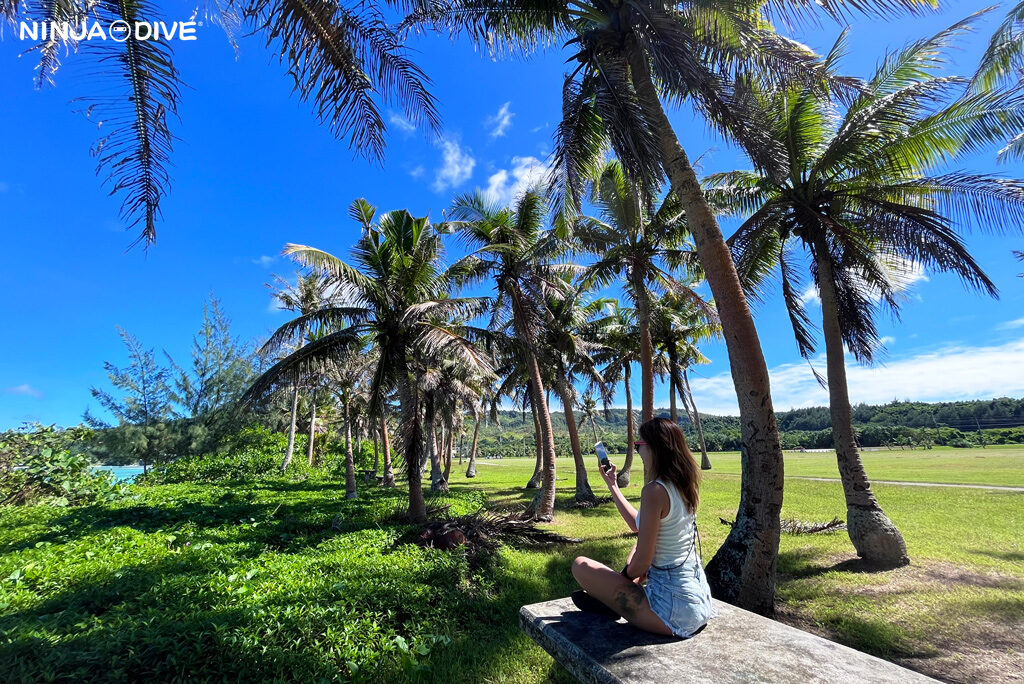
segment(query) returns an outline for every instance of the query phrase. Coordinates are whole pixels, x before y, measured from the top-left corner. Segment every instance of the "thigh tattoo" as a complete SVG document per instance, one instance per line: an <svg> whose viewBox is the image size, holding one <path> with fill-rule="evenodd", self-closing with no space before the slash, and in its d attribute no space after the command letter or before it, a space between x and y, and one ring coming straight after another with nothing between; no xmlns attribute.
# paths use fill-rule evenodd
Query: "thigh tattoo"
<svg viewBox="0 0 1024 684"><path fill-rule="evenodd" d="M618 590L614 598L615 607L622 616L628 618L635 617L637 610L641 607L646 596L643 588L636 584L630 582L630 585L624 589Z"/></svg>

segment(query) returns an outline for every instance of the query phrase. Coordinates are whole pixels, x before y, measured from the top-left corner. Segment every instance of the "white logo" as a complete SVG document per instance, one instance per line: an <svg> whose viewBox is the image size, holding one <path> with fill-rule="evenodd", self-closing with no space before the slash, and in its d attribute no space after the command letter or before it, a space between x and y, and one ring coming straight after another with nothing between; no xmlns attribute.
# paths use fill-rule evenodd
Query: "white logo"
<svg viewBox="0 0 1024 684"><path fill-rule="evenodd" d="M142 41L159 39L189 41L197 40L196 31L197 21L171 22L158 21L154 22L137 21L132 24L124 20L116 20L105 26L99 22L90 23L84 20L79 23L61 22L20 21L20 40L46 41L51 40L71 41L94 40L112 40L116 42L124 42L131 38Z"/></svg>

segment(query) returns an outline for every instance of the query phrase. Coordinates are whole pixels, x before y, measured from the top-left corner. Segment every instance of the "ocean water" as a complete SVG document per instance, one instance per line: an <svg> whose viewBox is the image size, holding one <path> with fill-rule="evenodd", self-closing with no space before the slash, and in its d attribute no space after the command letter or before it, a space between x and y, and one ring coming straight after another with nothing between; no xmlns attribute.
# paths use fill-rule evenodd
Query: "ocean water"
<svg viewBox="0 0 1024 684"><path fill-rule="evenodd" d="M120 482L130 482L138 475L143 473L144 469L140 466L113 466L102 465L94 467L98 470L104 470L112 472L116 480Z"/></svg>

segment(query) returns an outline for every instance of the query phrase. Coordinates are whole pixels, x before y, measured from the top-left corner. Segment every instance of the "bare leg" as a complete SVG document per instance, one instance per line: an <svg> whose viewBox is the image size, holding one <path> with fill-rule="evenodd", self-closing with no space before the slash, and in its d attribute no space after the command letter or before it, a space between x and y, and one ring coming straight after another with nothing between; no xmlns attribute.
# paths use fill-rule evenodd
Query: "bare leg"
<svg viewBox="0 0 1024 684"><path fill-rule="evenodd" d="M643 587L627 579L619 573L596 561L582 556L576 558L572 567L574 578L587 593L596 598L623 617L629 622L643 630L662 635L671 635L671 630L651 609Z"/></svg>

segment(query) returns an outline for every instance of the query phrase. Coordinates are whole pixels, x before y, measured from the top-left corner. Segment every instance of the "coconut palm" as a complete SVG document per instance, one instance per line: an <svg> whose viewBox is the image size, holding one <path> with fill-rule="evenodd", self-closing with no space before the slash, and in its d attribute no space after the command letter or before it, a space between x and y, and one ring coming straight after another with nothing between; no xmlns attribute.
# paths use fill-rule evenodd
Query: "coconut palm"
<svg viewBox="0 0 1024 684"><path fill-rule="evenodd" d="M574 381L583 375L593 382L603 384L603 378L597 370L593 355L602 350L601 345L593 340L598 336L595 318L609 302L603 298L584 303L580 300L585 290L579 289L564 297L549 299L547 320L543 331L542 346L550 360L546 362L548 370L549 385L553 388L563 406L575 468L575 503L585 506L591 506L597 502L589 483L573 409L577 395Z"/></svg>
<svg viewBox="0 0 1024 684"><path fill-rule="evenodd" d="M518 347L528 373L530 402L537 415L543 470L541 490L530 507L529 514L539 520L550 520L553 514L555 491L555 448L543 377L539 364L541 336L544 324L544 307L548 298L563 298L566 288L562 276L576 271L571 265L551 263L562 249L555 236L543 230L547 209L545 200L534 190L528 190L517 199L512 207L502 208L488 201L479 193L461 196L455 200L449 215L451 227L478 249L471 257L492 274L497 292L492 309L491 330L499 330L511 326L519 342Z"/></svg>
<svg viewBox="0 0 1024 684"><path fill-rule="evenodd" d="M399 398L405 467L409 485L409 518L417 523L427 519L422 487L421 457L424 441L418 378L414 373L414 352L461 357L484 368L485 360L463 334L463 328L443 321L478 315L484 305L484 299L449 296L475 274L471 266L460 261L442 270L444 251L440 235L426 217L415 218L406 210L391 211L376 217L376 209L363 200L356 200L350 207L350 216L360 224L363 234L351 250L354 266L318 248L288 244L282 253L331 278L344 298L341 305L321 310L291 322L292 327L315 324L348 325L296 351L263 375L266 379L250 388L250 396L260 396L272 386L273 371L295 367L306 360L336 354L339 348L346 349L366 336L377 351L370 391L370 416L382 417L386 394L396 388Z"/></svg>
<svg viewBox="0 0 1024 684"><path fill-rule="evenodd" d="M617 483L621 488L629 485L634 456L635 426L631 385L632 365L639 362L640 349L636 342L639 338L639 332L636 325L634 309L621 307L617 301L608 306L606 316L598 321L598 338L605 350L597 354L597 362L605 364L602 373L605 384L611 387L623 381L626 406L627 432L626 456L617 476Z"/></svg>
<svg viewBox="0 0 1024 684"><path fill-rule="evenodd" d="M727 245L690 161L669 121L661 100L689 102L709 123L758 155L766 148L760 124L734 115L734 105L745 97L745 85L753 76L770 80L822 78L823 67L807 49L776 34L761 12L768 11L796 14L819 7L838 16L848 9L885 13L931 6L929 0L855 0L812 4L803 0L739 3L724 0L669 2L662 0L607 1L603 0L424 0L407 25L432 25L456 35L465 35L491 52L526 52L558 42L575 51L566 61L574 66L563 86L563 116L557 131L554 158L560 201L570 215L577 209L585 181L595 175L609 145L632 178L647 182L667 177L685 215L712 293L720 311L741 418L743 442L741 461L744 472L736 523L707 569L715 596L765 614L773 612L774 574L780 531L779 514L783 488L782 452L771 398L768 373L754 324Z"/></svg>
<svg viewBox="0 0 1024 684"><path fill-rule="evenodd" d="M750 102L767 121L766 129L786 155L755 172L722 173L707 179L721 200L751 215L730 239L742 275L755 284L778 264L785 301L801 355L810 358L815 350L815 336L801 297L806 269L820 297L833 434L847 507L849 535L860 557L879 564L907 563L905 542L874 497L860 458L853 426L845 369L844 344L858 361L871 363L880 344L874 317L879 305L898 313L901 285L916 267L955 272L968 286L995 296L996 288L967 251L955 227L975 221L994 230L1024 222L1024 182L961 172L934 174L937 166L985 143L998 142L1001 133L1024 122L1022 112L990 94L960 98L966 80L936 75L943 62L940 54L969 25L965 21L886 57L861 93L843 112L811 91L795 87L771 91L753 91ZM809 270L800 258L810 258Z"/></svg>
<svg viewBox="0 0 1024 684"><path fill-rule="evenodd" d="M667 357L670 394L671 421L676 422L678 418L676 396L680 398L697 432L702 458L702 469L711 469L699 415L689 386L687 371L691 365L710 362L696 346L719 335L718 313L693 290L694 281L689 281L686 294L667 293L656 302L653 310L652 323L653 339Z"/></svg>
<svg viewBox="0 0 1024 684"><path fill-rule="evenodd" d="M318 120L328 126L334 136L371 161L382 159L387 129L381 105L400 108L414 124L438 131L440 124L435 102L425 86L430 82L409 58L407 49L381 11L382 2L323 2L247 0L212 3L213 11L206 12L206 19L221 26L237 52L236 34L245 28L263 39L270 54L277 56L292 79L300 100L309 101ZM120 214L129 229L139 229L139 240L148 246L155 241L161 201L170 189L169 169L174 139L169 120L178 118L182 77L173 61L171 43L163 38L140 39L132 32L123 40L96 40L80 43L70 36L66 41L46 34L30 49L40 55L35 77L37 88L52 85L63 54L91 63L104 84L104 96L79 98L87 103L86 115L102 123L103 136L94 146L99 168L114 193L123 196ZM76 24L94 20L104 27L118 20L134 27L138 21L166 19L159 5L143 0L124 2L109 0L3 0L0 4L0 19L17 25L20 20Z"/></svg>
<svg viewBox="0 0 1024 684"><path fill-rule="evenodd" d="M987 47L981 58L970 85L972 92L980 93L1006 87L1012 90L1020 88L1024 71L1024 2L1013 5L993 34ZM1011 131L1012 136L998 154L999 161L1019 160L1024 158L1024 130Z"/></svg>
<svg viewBox="0 0 1024 684"><path fill-rule="evenodd" d="M644 192L628 179L625 169L619 161L610 161L592 184L591 200L600 210L600 218L583 217L577 224L573 236L587 250L600 256L588 269L583 281L591 285L606 286L620 277L625 279L625 293L634 304L638 327L642 384L642 400L641 421L646 422L654 417L654 353L651 335L651 301L659 293L668 291L683 293L687 286L674 276L670 267L687 267L691 270L696 269L696 257L686 240L686 222L678 201L670 194L656 210L644 200Z"/></svg>
<svg viewBox="0 0 1024 684"><path fill-rule="evenodd" d="M324 278L316 274L305 275L296 273L296 284L292 285L275 273L273 284L268 284L273 297L279 304L279 308L299 313L299 318L285 324L277 330L259 350L260 355L266 357L291 347L305 345L321 335L321 330L305 325L294 326L295 320L304 319L321 308L329 306L334 287ZM280 469L285 471L293 458L298 412L300 384L304 368L296 365L291 372L292 397L287 448ZM309 437L312 445L312 430Z"/></svg>

